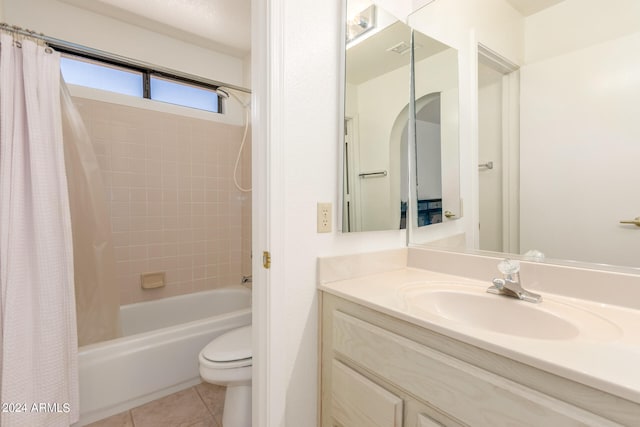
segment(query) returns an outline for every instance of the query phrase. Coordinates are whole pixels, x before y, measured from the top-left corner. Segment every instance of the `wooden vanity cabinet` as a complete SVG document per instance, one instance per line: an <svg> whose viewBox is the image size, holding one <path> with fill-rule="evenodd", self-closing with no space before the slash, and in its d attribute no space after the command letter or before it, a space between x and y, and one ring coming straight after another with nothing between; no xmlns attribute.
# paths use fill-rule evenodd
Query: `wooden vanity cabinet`
<svg viewBox="0 0 640 427"><path fill-rule="evenodd" d="M400 427L404 426L419 427L437 427L445 425L462 425L442 415L418 400L413 398L402 390L384 381L374 382L365 375L339 361L334 358L331 369L331 385L330 400L331 416L323 426L340 427Z"/></svg>
<svg viewBox="0 0 640 427"><path fill-rule="evenodd" d="M498 355L321 291L321 366L320 421L322 427L424 427L447 426L604 426L637 425L640 421L640 405Z"/></svg>

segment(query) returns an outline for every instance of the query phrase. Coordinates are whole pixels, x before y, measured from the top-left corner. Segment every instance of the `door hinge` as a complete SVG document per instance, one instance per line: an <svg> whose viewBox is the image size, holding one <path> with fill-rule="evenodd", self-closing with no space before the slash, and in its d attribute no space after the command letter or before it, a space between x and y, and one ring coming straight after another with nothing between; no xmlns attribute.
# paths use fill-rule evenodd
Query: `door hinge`
<svg viewBox="0 0 640 427"><path fill-rule="evenodd" d="M269 251L263 251L263 266L265 269L269 269L271 265L271 256Z"/></svg>

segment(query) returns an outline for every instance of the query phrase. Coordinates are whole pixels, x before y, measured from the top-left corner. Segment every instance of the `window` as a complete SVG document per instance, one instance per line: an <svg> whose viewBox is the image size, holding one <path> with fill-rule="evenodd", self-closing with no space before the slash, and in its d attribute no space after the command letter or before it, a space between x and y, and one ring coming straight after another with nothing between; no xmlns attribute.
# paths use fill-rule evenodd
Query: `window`
<svg viewBox="0 0 640 427"><path fill-rule="evenodd" d="M106 64L101 64L81 59L74 59L63 56L61 59L61 69L65 82L77 85L90 87L138 97L143 97L143 92L144 85L142 72L131 71L124 68Z"/></svg>
<svg viewBox="0 0 640 427"><path fill-rule="evenodd" d="M174 81L168 79L151 76L150 81L150 99L209 111L218 113L219 102L217 94L212 90Z"/></svg>
<svg viewBox="0 0 640 427"><path fill-rule="evenodd" d="M64 79L67 83L109 91L203 110L217 113L221 113L221 101L215 91L216 87L210 84L191 79L181 78L158 73L151 69L140 69L90 58L86 58L68 54L64 54L61 59L61 71Z"/></svg>

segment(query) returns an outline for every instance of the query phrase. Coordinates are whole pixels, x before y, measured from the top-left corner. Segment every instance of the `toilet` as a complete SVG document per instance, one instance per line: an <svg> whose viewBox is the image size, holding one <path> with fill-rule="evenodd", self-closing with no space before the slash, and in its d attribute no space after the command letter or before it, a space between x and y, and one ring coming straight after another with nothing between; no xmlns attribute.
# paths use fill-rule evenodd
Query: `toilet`
<svg viewBox="0 0 640 427"><path fill-rule="evenodd" d="M252 368L251 325L232 330L219 336L209 343L199 354L200 374L203 380L209 383L227 386L222 420L223 427L251 427L251 388Z"/></svg>

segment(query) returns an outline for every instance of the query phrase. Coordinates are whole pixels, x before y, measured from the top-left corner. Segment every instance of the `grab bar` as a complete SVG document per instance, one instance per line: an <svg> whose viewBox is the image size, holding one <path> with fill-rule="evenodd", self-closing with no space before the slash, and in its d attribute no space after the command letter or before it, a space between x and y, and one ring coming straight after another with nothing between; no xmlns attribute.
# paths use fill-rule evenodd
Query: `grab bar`
<svg viewBox="0 0 640 427"><path fill-rule="evenodd" d="M363 178L372 177L384 177L388 174L386 170L383 171L373 172L360 173L359 176Z"/></svg>
<svg viewBox="0 0 640 427"><path fill-rule="evenodd" d="M482 164L480 164L477 166L481 169L489 169L487 170L493 169L493 162L491 161L487 162Z"/></svg>

